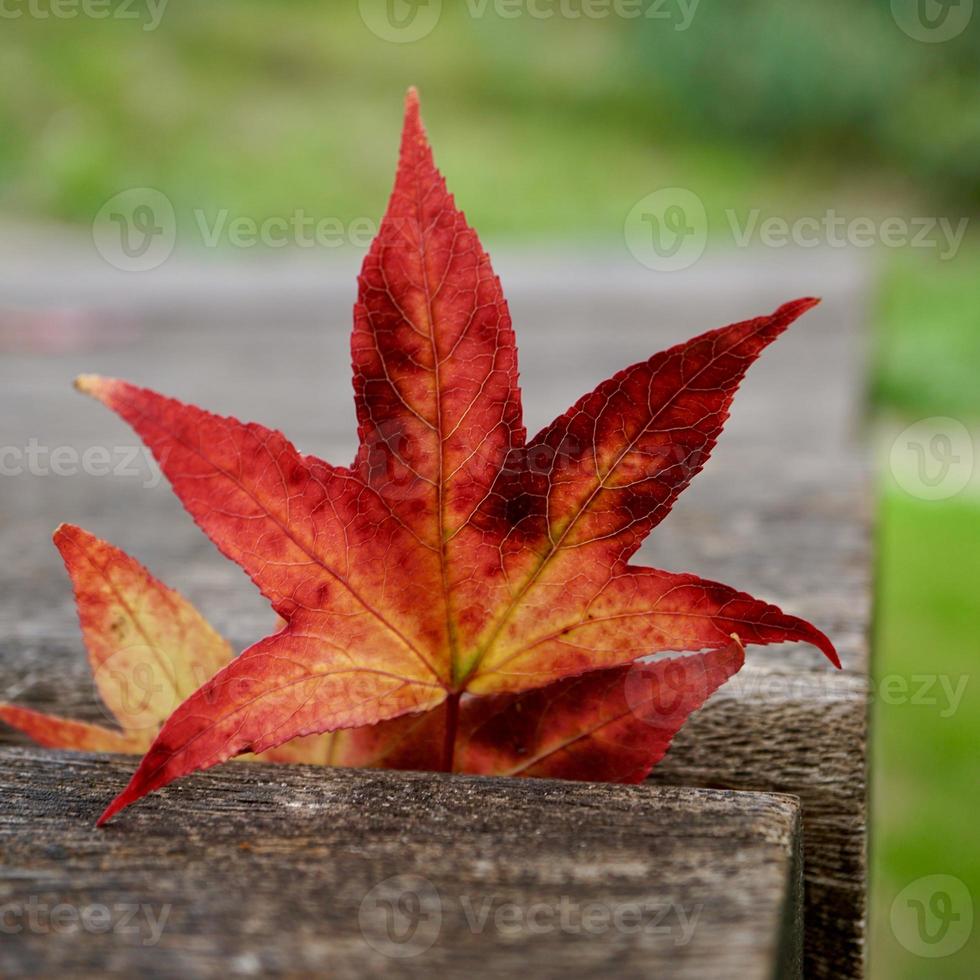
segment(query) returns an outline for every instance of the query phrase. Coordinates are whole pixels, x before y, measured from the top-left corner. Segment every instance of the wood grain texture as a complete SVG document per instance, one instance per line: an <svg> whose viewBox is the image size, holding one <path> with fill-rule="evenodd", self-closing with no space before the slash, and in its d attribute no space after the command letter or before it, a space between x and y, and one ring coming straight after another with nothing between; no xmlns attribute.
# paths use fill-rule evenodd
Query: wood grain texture
<svg viewBox="0 0 980 980"><path fill-rule="evenodd" d="M7 977L97 976L222 977L233 975L490 977L520 974L537 977L727 977L738 980L799 976L799 806L792 797L751 793L297 767L231 766L198 775L158 795L102 832L91 827L106 795L127 776L131 763L120 759L7 748L0 751L0 973ZM104 924L93 908L109 908Z"/></svg>
<svg viewBox="0 0 980 980"><path fill-rule="evenodd" d="M867 638L871 591L866 469L856 438L861 378L860 338L867 280L848 255L837 265L809 251L798 264L767 254L764 268L753 258L712 266L706 258L688 273L652 279L613 268L497 261L518 332L526 418L532 431L609 373L705 329L771 309L792 296L821 293L825 302L779 340L752 371L735 401L732 417L709 463L639 555L638 561L730 583L814 622L836 642L846 669L833 673L817 652L795 647L749 649L745 671L693 717L653 776L658 783L790 792L803 799L806 891L806 975L833 979L863 976L865 921ZM220 558L140 458L121 467L136 442L124 425L71 391L71 377L85 370L123 376L223 412L281 427L305 450L345 463L356 448L346 349L353 279L345 273L336 281L317 278L313 289L258 287L251 299L239 278L222 293L187 295L178 289L129 308L138 338L127 346L5 358L0 364L0 401L10 446L106 447L121 471L111 476L37 474L2 477L0 521L0 699L104 723L89 680L67 581L48 536L60 520L73 520L125 548L193 601L239 650L270 630L273 615L236 568ZM4 729L0 741L18 740Z"/></svg>

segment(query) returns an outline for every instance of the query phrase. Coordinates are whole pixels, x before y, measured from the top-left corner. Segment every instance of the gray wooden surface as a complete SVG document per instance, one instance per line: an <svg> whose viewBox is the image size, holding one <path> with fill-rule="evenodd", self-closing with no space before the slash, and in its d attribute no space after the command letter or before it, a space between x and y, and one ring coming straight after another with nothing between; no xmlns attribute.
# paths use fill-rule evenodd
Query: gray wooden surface
<svg viewBox="0 0 980 980"><path fill-rule="evenodd" d="M746 669L690 721L653 777L659 783L793 793L803 800L806 903L806 970L813 977L857 977L863 971L866 877L866 684L870 570L865 470L857 439L867 278L851 257L808 252L798 260L787 255L744 256L665 277L559 255L547 263L518 256L497 261L515 318L528 427L533 431L608 374L688 335L770 309L796 295L823 294L825 303L803 319L752 368L713 459L639 555L641 561L729 582L814 621L836 641L846 670L836 674L817 652L801 647L751 648ZM0 366L0 409L6 446L106 446L117 464L137 445L127 427L71 390L71 378L81 370L119 375L216 410L280 427L303 449L346 462L355 446L347 345L354 285L345 268L332 277L198 275L187 287L161 279L66 277L50 285L59 302L112 304L113 333L58 354L8 353ZM218 556L145 463L117 476L23 474L0 477L0 697L89 718L101 718L83 660L68 585L48 536L60 519L79 523L136 555L168 583L183 590L240 647L269 631L273 616L238 570ZM13 267L0 274L0 283L23 304L41 303L46 287Z"/></svg>
<svg viewBox="0 0 980 980"><path fill-rule="evenodd" d="M799 976L799 806L791 797L716 791L288 767L234 765L190 778L172 793L155 797L104 832L92 828L104 800L131 768L126 761L6 748L0 752L0 970L4 977L102 976L225 977L234 975L459 977L660 977L756 980Z"/></svg>

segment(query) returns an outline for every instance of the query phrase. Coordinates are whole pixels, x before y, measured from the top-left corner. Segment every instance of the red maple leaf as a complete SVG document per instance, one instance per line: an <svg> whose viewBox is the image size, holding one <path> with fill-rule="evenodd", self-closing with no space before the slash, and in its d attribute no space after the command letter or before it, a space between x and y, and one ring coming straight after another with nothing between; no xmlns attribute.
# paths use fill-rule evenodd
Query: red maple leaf
<svg viewBox="0 0 980 980"><path fill-rule="evenodd" d="M359 277L352 348L360 449L348 469L299 453L279 432L212 414L121 381L83 375L76 384L127 419L153 452L191 516L225 555L242 565L285 624L233 660L172 712L128 785L99 821L178 777L246 752L264 752L299 736L353 729L330 740L329 762L632 781L645 777L689 712L741 665L740 642L809 641L840 666L831 641L811 624L722 584L630 564L631 556L708 459L747 367L816 299L796 300L765 316L711 331L622 370L529 440L522 425L515 338L498 278L436 169L413 92L409 93L398 170L388 210ZM639 658L665 651L702 651L694 657L634 664Z"/></svg>

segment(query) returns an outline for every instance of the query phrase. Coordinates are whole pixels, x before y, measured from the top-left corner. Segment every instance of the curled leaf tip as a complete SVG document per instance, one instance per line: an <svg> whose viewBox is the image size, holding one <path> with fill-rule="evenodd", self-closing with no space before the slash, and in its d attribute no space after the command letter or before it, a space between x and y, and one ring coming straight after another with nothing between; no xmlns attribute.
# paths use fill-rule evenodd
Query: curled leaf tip
<svg viewBox="0 0 980 980"><path fill-rule="evenodd" d="M79 374L74 381L74 387L80 392L91 395L96 395L100 387L104 384L105 380L101 376L94 374Z"/></svg>
<svg viewBox="0 0 980 980"><path fill-rule="evenodd" d="M732 662L736 665L733 673L738 671L744 665L745 659L745 650L744 645L738 633L733 632L730 635L732 642L725 652L732 658Z"/></svg>
<svg viewBox="0 0 980 980"><path fill-rule="evenodd" d="M782 305L777 311L776 315L784 314L789 315L795 318L800 316L807 311L820 304L822 298L809 296L800 298Z"/></svg>
<svg viewBox="0 0 980 980"><path fill-rule="evenodd" d="M59 539L60 540L78 530L76 526L66 522L62 522L57 526L52 534L52 539L57 546Z"/></svg>
<svg viewBox="0 0 980 980"><path fill-rule="evenodd" d="M842 669L842 663L834 645L830 639L819 629L807 623L807 632L801 637L806 641L817 647L837 669Z"/></svg>

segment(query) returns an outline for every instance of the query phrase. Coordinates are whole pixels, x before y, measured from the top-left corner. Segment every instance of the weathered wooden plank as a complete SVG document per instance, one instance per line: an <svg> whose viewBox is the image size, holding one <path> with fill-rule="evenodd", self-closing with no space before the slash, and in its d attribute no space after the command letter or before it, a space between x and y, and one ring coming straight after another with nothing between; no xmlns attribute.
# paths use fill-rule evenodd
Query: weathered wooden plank
<svg viewBox="0 0 980 980"><path fill-rule="evenodd" d="M795 798L753 793L235 764L187 779L99 831L92 826L104 801L126 778L131 761L7 748L0 751L0 969L4 976L138 976L224 977L231 975L427 976L648 977L748 979L799 976L800 904L799 807Z"/></svg>
<svg viewBox="0 0 980 980"><path fill-rule="evenodd" d="M693 718L653 777L659 782L797 793L804 803L808 976L861 977L864 957L867 644L870 599L868 529L864 462L853 441L861 372L859 333L865 302L864 279L846 255L838 266L809 251L798 266L767 256L765 277L754 259L717 266L701 263L688 275L648 278L610 267L498 263L511 299L519 339L527 421L532 430L609 372L697 331L771 308L791 296L823 291L826 302L780 340L750 373L721 442L706 468L638 557L647 563L730 582L817 622L839 645L846 671L835 675L813 651L793 648L750 650L746 670ZM123 425L70 391L70 377L85 369L126 376L215 409L280 426L303 448L342 462L351 456L354 430L346 352L351 287L345 278L298 292L294 279L278 290L267 284L246 295L243 279L218 294L209 272L210 298L182 293L178 276L154 294L152 308L137 302L136 338L130 345L64 353L60 356L17 355L0 362L0 405L10 446L106 447L119 467L136 443ZM41 457L48 470L3 477L0 505L0 563L0 697L90 718L101 718L83 660L67 583L47 536L60 519L74 520L120 544L197 602L215 624L241 647L269 630L272 614L234 567L221 560L147 468L137 462L114 476L52 475L49 457Z"/></svg>

